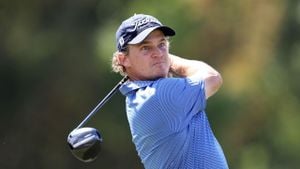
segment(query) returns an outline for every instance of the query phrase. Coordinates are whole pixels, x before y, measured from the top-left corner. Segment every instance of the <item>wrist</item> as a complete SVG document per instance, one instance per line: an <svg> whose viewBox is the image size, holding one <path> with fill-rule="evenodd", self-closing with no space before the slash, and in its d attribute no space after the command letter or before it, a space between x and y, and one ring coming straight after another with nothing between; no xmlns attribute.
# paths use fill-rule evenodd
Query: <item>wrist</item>
<svg viewBox="0 0 300 169"><path fill-rule="evenodd" d="M185 64L186 59L184 59L175 55L171 54L169 54L170 62L171 63L170 66L170 72L175 75L177 76L184 77L186 76L185 69L186 71Z"/></svg>

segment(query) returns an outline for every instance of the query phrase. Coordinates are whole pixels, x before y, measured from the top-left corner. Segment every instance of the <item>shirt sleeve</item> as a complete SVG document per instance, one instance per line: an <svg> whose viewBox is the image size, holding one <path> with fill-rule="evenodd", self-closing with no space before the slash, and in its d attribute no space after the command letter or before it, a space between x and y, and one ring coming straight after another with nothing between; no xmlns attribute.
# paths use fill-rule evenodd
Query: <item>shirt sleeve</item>
<svg viewBox="0 0 300 169"><path fill-rule="evenodd" d="M158 88L159 92L159 101L163 110L164 115L167 123L172 130L180 130L181 128L186 126L194 115L203 111L204 111L206 106L205 87L204 81L194 77L190 77L186 78L169 78L161 80Z"/></svg>

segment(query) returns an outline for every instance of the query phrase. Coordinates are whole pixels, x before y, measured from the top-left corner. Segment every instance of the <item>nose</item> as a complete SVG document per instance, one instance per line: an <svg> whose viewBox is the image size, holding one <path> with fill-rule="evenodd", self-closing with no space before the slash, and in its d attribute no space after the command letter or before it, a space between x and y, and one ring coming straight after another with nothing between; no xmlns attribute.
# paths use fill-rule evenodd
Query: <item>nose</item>
<svg viewBox="0 0 300 169"><path fill-rule="evenodd" d="M152 55L153 59L154 58L162 57L163 55L163 50L158 47L154 47Z"/></svg>

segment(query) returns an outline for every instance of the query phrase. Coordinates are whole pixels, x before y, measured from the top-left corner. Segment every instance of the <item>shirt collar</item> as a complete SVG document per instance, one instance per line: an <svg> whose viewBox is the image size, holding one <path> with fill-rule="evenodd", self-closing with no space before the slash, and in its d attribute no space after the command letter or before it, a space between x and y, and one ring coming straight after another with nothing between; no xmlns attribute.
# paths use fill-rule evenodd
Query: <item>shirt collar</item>
<svg viewBox="0 0 300 169"><path fill-rule="evenodd" d="M138 90L137 89L145 87L150 85L155 81L129 81L125 82L119 89L120 91L123 95L127 95L130 92L134 90Z"/></svg>

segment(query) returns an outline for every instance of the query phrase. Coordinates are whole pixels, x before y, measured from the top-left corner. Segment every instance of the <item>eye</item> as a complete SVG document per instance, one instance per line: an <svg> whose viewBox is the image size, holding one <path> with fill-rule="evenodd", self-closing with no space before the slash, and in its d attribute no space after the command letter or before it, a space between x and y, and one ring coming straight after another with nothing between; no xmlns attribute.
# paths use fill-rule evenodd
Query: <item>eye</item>
<svg viewBox="0 0 300 169"><path fill-rule="evenodd" d="M159 48L166 48L166 42L163 42L159 44Z"/></svg>
<svg viewBox="0 0 300 169"><path fill-rule="evenodd" d="M150 47L148 46L143 46L142 45L141 50L147 51L150 50Z"/></svg>

